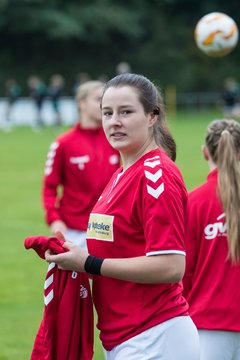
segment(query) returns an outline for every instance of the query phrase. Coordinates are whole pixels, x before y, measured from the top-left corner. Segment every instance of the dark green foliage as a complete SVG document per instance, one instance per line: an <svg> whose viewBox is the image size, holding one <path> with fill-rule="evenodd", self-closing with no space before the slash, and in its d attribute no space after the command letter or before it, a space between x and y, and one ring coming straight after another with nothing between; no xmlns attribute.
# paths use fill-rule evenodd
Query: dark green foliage
<svg viewBox="0 0 240 360"><path fill-rule="evenodd" d="M238 70L240 58L239 46L229 55L223 58L211 58L200 52L195 45L193 34L196 23L204 15L213 11L220 11L232 16L238 25L240 25L239 3L235 0L205 0L196 2L191 0L130 0L126 1L118 0L0 0L0 78L4 80L11 75L17 77L27 95L26 78L33 73L38 73L47 81L52 73L61 72L66 79L66 92L69 92L77 73L82 72L87 72L94 78L104 74L108 77L114 76L117 63L123 60L130 63L134 72L139 72L159 81L163 87L169 84L176 84L178 91L192 91L219 90L226 76L238 76ZM0 83L0 92L3 96L3 85Z"/></svg>

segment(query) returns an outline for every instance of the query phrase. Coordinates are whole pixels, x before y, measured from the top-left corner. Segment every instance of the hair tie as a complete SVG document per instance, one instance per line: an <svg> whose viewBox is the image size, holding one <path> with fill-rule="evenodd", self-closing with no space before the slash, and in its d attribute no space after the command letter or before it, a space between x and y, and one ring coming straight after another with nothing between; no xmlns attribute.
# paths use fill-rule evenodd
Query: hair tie
<svg viewBox="0 0 240 360"><path fill-rule="evenodd" d="M153 114L155 115L159 115L160 114L160 110L158 106L156 106L153 110Z"/></svg>
<svg viewBox="0 0 240 360"><path fill-rule="evenodd" d="M221 136L226 134L230 135L230 132L226 129L224 129L221 134Z"/></svg>

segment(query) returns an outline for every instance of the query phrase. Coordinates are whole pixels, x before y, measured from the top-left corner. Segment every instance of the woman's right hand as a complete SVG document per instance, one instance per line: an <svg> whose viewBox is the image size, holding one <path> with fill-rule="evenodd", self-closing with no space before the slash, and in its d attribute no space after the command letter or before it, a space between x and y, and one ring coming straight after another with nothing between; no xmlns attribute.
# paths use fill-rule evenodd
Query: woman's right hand
<svg viewBox="0 0 240 360"><path fill-rule="evenodd" d="M79 272L85 272L85 268L84 267L86 260L88 256L89 255L87 251L82 249L78 246L70 242L66 241L63 245L64 248L68 250L67 252L59 254L53 254L51 250L49 248L45 253L45 257L46 261L50 263L52 262L56 263L61 270L69 270ZM62 234L61 233L57 233L57 237L60 238Z"/></svg>

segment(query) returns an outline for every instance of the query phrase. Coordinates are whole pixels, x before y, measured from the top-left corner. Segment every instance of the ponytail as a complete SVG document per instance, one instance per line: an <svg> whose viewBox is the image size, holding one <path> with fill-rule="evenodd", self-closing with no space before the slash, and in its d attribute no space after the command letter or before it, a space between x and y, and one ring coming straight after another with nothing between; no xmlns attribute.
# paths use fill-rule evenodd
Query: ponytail
<svg viewBox="0 0 240 360"><path fill-rule="evenodd" d="M226 218L228 241L228 254L230 259L235 262L240 260L240 174L239 157L234 144L234 140L228 130L224 130L220 138L217 151L217 156L218 160L217 163L219 171L218 180L218 189Z"/></svg>
<svg viewBox="0 0 240 360"><path fill-rule="evenodd" d="M176 160L176 144L167 126L165 121L161 120L163 121L157 121L153 129L153 133L156 144L160 147L162 147L169 157L174 161Z"/></svg>
<svg viewBox="0 0 240 360"><path fill-rule="evenodd" d="M176 160L176 144L171 134L167 124L166 115L163 102L163 97L162 97L160 89L156 87L157 93L157 103L160 105L155 109L153 111L154 114L158 115L157 121L154 125L153 129L153 133L156 144L160 147L164 149L164 150L170 158L174 161Z"/></svg>
<svg viewBox="0 0 240 360"><path fill-rule="evenodd" d="M206 140L206 144L212 159L218 168L218 193L225 213L227 228L228 250L228 256L232 261L233 263L240 262L240 163L239 159L240 153L240 124L233 120L215 120L209 125Z"/></svg>

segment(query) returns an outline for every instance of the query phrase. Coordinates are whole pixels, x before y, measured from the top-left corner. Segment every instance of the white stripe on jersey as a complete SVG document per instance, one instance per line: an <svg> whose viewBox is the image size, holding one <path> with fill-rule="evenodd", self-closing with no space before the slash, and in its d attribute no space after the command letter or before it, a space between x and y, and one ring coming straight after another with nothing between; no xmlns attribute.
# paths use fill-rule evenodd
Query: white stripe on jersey
<svg viewBox="0 0 240 360"><path fill-rule="evenodd" d="M186 256L186 255L185 251L177 250L160 250L158 251L154 251L146 253L146 256L163 255L166 254L177 254Z"/></svg>
<svg viewBox="0 0 240 360"><path fill-rule="evenodd" d="M146 161L144 162L144 166L148 166L152 168L153 168L158 165L160 165L160 160L156 160L151 162L149 160L148 162Z"/></svg>
<svg viewBox="0 0 240 360"><path fill-rule="evenodd" d="M44 296L44 303L46 306L50 303L53 298L54 295L53 290L53 288L48 294L47 296Z"/></svg>
<svg viewBox="0 0 240 360"><path fill-rule="evenodd" d="M56 264L53 262L51 263L50 263L48 267L48 271L49 271L53 268L54 268Z"/></svg>
<svg viewBox="0 0 240 360"><path fill-rule="evenodd" d="M47 289L53 282L54 278L53 273L52 275L48 277L45 281L44 285L44 289Z"/></svg>
<svg viewBox="0 0 240 360"><path fill-rule="evenodd" d="M157 155L151 158L148 158L144 161L146 162L151 161L156 159L160 159L159 155Z"/></svg>

